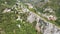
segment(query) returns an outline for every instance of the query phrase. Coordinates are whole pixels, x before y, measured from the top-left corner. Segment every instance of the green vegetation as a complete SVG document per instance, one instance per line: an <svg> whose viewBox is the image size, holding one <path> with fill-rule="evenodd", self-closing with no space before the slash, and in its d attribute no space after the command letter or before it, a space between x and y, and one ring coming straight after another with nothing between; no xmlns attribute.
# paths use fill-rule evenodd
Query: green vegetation
<svg viewBox="0 0 60 34"><path fill-rule="evenodd" d="M16 15L13 13L5 13L3 14L4 13L0 14L0 27L2 30L2 31L6 32L3 34L15 34L13 33L18 34L36 34L35 27L34 29L33 25L24 21L21 22L20 20L18 21L16 21ZM21 28L18 27L17 24L20 24L21 26ZM15 32L14 33L14 31L15 31Z"/></svg>
<svg viewBox="0 0 60 34"><path fill-rule="evenodd" d="M18 1L14 0L0 0L0 34L37 34L37 33L35 29L36 21L31 24L28 22L26 22L27 18L27 16L30 14L26 13L21 13L19 14L19 12L22 12L22 9L18 7L18 4L16 8L11 9L16 3ZM43 4L41 8L40 6L38 7L39 6L35 5L36 4L32 2L32 4L36 6L33 6L37 9L36 10L33 8L31 8L29 9L28 6L23 3L20 3L20 4L28 9L33 12L37 14L39 16L43 18L47 21L48 21L47 19L41 15L37 13L38 11L43 14L44 14L43 10L45 10L43 8L49 7L53 8L54 12L55 10L55 14L57 18L57 20L55 21L50 21L48 22L50 22L59 26L60 26L60 5L58 3L60 2L56 0L57 1L52 0L54 1L51 0L52 2L44 4L44 6ZM3 13L4 9L5 9L8 8L12 10L9 12ZM22 21L18 20L19 21L16 20L18 16L18 15L21 16ZM21 27L20 28L16 25L20 25ZM41 1L42 2L45 0ZM37 3L39 4L39 2ZM23 0L21 0L21 1L22 1ZM27 0L27 2L28 2L28 1ZM54 2L54 3L53 4L53 2ZM16 12L16 13L15 14L15 12ZM41 32L41 34L42 34L42 33Z"/></svg>
<svg viewBox="0 0 60 34"><path fill-rule="evenodd" d="M21 14L22 17L21 18L25 19L22 21L18 20L20 21L15 20L17 19L17 13L14 12L19 10L14 9L13 8L11 12L9 12L3 13L4 9L9 8L10 10L12 6L16 3L15 0L4 0L0 0L0 34L37 34L37 32L35 30L34 26L31 24L25 21L23 21L27 19L25 18L27 14ZM20 29L17 25L19 24L21 26ZM5 1L9 4L4 4ZM3 4L3 5L2 6L2 4ZM24 17L23 18L23 16L24 16Z"/></svg>

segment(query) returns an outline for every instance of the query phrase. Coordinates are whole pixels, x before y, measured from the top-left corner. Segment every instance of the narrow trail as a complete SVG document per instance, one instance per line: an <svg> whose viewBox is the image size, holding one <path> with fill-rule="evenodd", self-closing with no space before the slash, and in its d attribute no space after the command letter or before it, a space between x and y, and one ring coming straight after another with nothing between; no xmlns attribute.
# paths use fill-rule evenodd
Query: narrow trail
<svg viewBox="0 0 60 34"><path fill-rule="evenodd" d="M59 27L52 23L47 21L47 20L40 16L41 12L39 15L37 10L37 13L36 13L32 11L29 11L33 13L41 19L45 21L43 22L49 23L55 26L60 29L60 27ZM35 10L36 10L36 9L35 8Z"/></svg>

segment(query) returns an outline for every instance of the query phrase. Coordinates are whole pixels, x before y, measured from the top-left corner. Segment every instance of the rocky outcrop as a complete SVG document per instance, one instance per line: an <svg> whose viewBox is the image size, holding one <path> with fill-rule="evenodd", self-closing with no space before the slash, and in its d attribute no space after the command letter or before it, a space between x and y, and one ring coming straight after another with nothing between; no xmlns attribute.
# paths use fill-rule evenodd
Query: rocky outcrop
<svg viewBox="0 0 60 34"><path fill-rule="evenodd" d="M35 20L37 21L36 27L35 27L36 29L39 32L39 31L42 32L43 34L60 34L60 28L57 27L57 26L54 25L55 24L49 23L49 22L45 22L43 19L41 19L41 17L38 16L32 12L30 12L31 14L30 17L29 17L31 20L28 20L30 22L32 21L33 22ZM31 16L32 15L34 14L34 16ZM30 18L31 17L31 18ZM36 19L35 19L36 18Z"/></svg>

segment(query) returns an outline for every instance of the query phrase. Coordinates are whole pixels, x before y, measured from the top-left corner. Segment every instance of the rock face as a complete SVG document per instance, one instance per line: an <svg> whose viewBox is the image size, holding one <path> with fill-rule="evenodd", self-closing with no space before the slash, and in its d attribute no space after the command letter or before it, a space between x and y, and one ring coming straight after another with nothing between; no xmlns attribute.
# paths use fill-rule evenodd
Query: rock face
<svg viewBox="0 0 60 34"><path fill-rule="evenodd" d="M29 19L31 19L31 20L28 20L30 22L32 21L33 22L35 20L37 21L37 24L36 25L37 27L36 27L36 30L38 30L38 33L39 31L42 32L43 34L60 34L60 29L56 26L54 24L48 22L46 22L40 18L39 16L37 16L36 14L32 13L31 14L30 16ZM34 14L34 16L32 16ZM36 19L34 19L36 17ZM30 18L31 17L31 18ZM33 18L33 19L32 19ZM39 24L38 24L39 23Z"/></svg>
<svg viewBox="0 0 60 34"><path fill-rule="evenodd" d="M50 23L45 23L48 24L47 26L45 25L44 29L43 32L44 30L43 34L60 34L60 29L57 28L57 27Z"/></svg>
<svg viewBox="0 0 60 34"><path fill-rule="evenodd" d="M34 19L36 18L34 14L31 12L30 11L28 18L27 16L27 21L29 21L31 23L36 20Z"/></svg>
<svg viewBox="0 0 60 34"><path fill-rule="evenodd" d="M43 34L60 34L60 29L54 25L50 23L44 22L43 25L42 25L43 27L42 27L42 30L41 30ZM45 25L44 23L46 23ZM44 25L44 26L43 26Z"/></svg>

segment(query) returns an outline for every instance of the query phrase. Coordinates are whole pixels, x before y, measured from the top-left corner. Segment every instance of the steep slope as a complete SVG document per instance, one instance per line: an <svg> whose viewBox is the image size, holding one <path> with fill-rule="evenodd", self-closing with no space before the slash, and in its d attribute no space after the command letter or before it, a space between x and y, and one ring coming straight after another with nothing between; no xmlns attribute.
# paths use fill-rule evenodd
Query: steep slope
<svg viewBox="0 0 60 34"><path fill-rule="evenodd" d="M60 13L59 11L60 9L60 1L59 3L60 0L22 0L20 1L24 3L28 3L32 4L36 9L37 7L36 11L41 12L42 16L47 20L52 23L58 25L56 26L60 26L60 15L59 17ZM55 20L48 20L48 18L50 15L54 16Z"/></svg>
<svg viewBox="0 0 60 34"><path fill-rule="evenodd" d="M45 18L46 15L44 15L45 12L47 15L47 16L50 15L50 12L51 12L50 9L53 11L54 12L52 12L55 17L55 12L52 10L54 9L52 9L48 6L49 7L45 8L44 9L41 13L38 9L39 9L41 8L36 8L36 7L29 3L23 3L19 1L16 1L16 4L15 4L10 7L9 7L8 3L7 5L5 4L1 6L4 6L5 8L4 7L0 14L0 33L3 34L60 34L60 28L59 27L55 25L55 20L52 20L52 23L50 20L46 19L46 16ZM49 12L47 14L46 11L46 10L47 9ZM8 5L8 8L7 6ZM48 9L49 9L50 10L48 10ZM42 14L42 12L43 12L43 13ZM53 23L54 23L54 24L53 25Z"/></svg>

